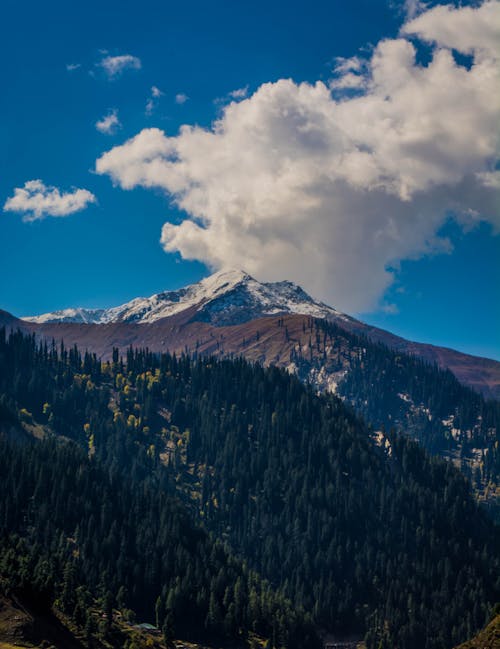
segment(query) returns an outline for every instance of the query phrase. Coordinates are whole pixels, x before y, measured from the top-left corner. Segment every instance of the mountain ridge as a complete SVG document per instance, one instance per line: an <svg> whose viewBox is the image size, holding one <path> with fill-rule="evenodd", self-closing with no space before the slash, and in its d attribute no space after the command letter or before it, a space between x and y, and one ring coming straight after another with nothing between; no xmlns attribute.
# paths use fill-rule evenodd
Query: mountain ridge
<svg viewBox="0 0 500 649"><path fill-rule="evenodd" d="M36 316L24 316L23 320L39 324L59 322L87 324L106 324L120 322L151 323L179 313L194 306L199 313L200 319L208 321L217 326L235 324L266 315L275 315L279 313L297 313L314 317L348 318L348 316L320 301L315 300L299 286L290 281L268 282L259 282L243 270L230 269L220 271L200 281L176 290L164 291L148 297L138 297L116 307L86 309L81 307L65 309Z"/></svg>
<svg viewBox="0 0 500 649"><path fill-rule="evenodd" d="M500 362L491 359L475 356L445 347L410 341L390 332L362 322L320 301L315 300L299 286L289 281L261 283L244 271L228 269L214 274L196 283L174 291L165 291L146 298L136 298L119 306L108 309L69 309L13 320L9 314L0 315L0 323L34 332L46 338L65 339L68 344L78 343L106 358L110 356L113 345L122 349L129 345L149 347L152 351L199 351L205 353L247 354L248 338L256 334L253 323L265 318L287 317L302 318L305 323L311 318L332 322L348 331L385 345L391 349L422 358L427 362L451 370L462 383L480 392L487 398L500 398ZM264 348L260 354L253 349L250 358L266 363L275 362L276 352L270 356ZM205 337L219 341L219 345L199 345L199 339ZM279 355L283 360L289 346L285 343ZM221 330L240 326L239 332L235 329ZM226 336L226 344L221 339L221 335ZM227 345L228 337L234 342Z"/></svg>

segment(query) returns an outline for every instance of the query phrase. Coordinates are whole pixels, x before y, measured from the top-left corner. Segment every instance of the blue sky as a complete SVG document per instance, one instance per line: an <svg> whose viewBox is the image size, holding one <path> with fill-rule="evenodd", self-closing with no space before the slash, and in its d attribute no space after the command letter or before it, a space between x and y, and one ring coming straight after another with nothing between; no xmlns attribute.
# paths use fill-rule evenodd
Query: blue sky
<svg viewBox="0 0 500 649"><path fill-rule="evenodd" d="M112 306L130 299L196 281L225 262L225 247L219 248L221 230L228 233L228 248L244 229L248 251L262 231L263 241L240 264L261 279L294 279L316 295L371 322L412 339L450 346L472 353L500 358L498 286L500 247L489 205L465 194L463 177L445 178L446 197L476 216L456 220L430 179L409 179L411 198L396 178L380 204L397 211L390 222L381 221L378 232L366 232L366 250L375 250L382 233L395 224L393 261L385 246L380 261L362 259L364 230L374 222L370 213L356 226L358 213L364 209L360 196L373 190L356 186L356 196L347 193L341 207L354 210L349 221L338 220L330 229L328 187L310 184L296 201L297 180L282 189L288 197L265 222L252 212L253 201L239 175L230 181L231 200L241 201L247 220L243 224L230 212L217 221L224 196L220 196L221 177L204 170L202 180L193 172L178 193L170 179L135 178L126 186L131 161L128 149L119 148L96 174L96 160L130 139L154 127L155 147L169 146L183 124L198 128L203 138L179 142L187 150L185 164L196 168L197 146L212 168L223 145L232 169L247 155L259 161L263 151L246 146L228 154L227 149L238 141L239 124L251 118L269 120L266 106L278 107L285 116L297 110L301 116L323 104L328 112L327 88L338 101L373 91L354 87L343 74L363 75L361 70L341 70L342 61L372 61L382 39L396 39L406 18L404 4L382 0L314 2L191 3L143 2L17 2L6 0L1 7L0 46L3 61L0 133L0 202L3 206L28 181L37 179L63 193L83 189L96 198L74 212L58 217L46 212L41 219L15 208L0 213L0 307L17 315L29 315L72 306ZM139 61L113 76L102 64L104 59L128 55ZM317 214L307 204L300 218L292 214L294 202L313 198L316 190L323 202ZM212 138L205 155L204 138L216 118L222 118L228 138ZM205 213L191 194L194 176L204 191L202 200L213 200L215 213ZM477 155L462 174L491 172L492 154L484 161ZM99 132L95 124L115 111L120 125L110 133ZM431 223L416 229L401 216L408 205L415 210L412 223L432 212ZM243 89L235 99L249 105L224 118L231 92ZM202 223L211 237L188 239L191 223ZM285 142L271 140L280 129L274 122L271 132L262 132L280 156ZM301 145L292 151L292 160L311 161L311 151ZM355 234L343 238L349 223L359 233L352 250L344 250ZM429 39L414 44L419 57L428 56ZM322 239L341 243L341 253L327 242L315 256L315 244ZM430 32L439 21L433 18L417 29ZM159 239L166 221L174 226L165 235L163 248ZM275 201L266 195L259 204L270 210ZM298 84L322 84L320 94ZM298 251L294 266L289 260L289 248ZM343 132L358 128L349 124L344 113ZM292 86L275 85L281 79L293 79ZM401 239L420 239L413 247ZM358 182L359 176L334 182ZM317 126L317 112L307 121ZM239 265L228 255L230 266Z"/></svg>

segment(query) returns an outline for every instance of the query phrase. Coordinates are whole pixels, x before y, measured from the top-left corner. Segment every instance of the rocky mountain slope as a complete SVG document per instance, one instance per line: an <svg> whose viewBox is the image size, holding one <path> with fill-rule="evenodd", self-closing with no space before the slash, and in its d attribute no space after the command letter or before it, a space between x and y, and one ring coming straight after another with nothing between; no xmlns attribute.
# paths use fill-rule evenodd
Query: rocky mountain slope
<svg viewBox="0 0 500 649"><path fill-rule="evenodd" d="M379 430L395 427L418 440L431 452L450 459L472 479L478 498L487 504L496 519L500 514L500 455L497 443L500 417L500 403L484 401L484 397L470 390L471 386L489 395L498 393L492 388L498 385L499 363L429 346L407 343L410 354L404 352L404 342L397 338L393 349L378 342L385 333L376 330L372 340L362 335L369 328L350 320L330 321L297 314L269 315L233 325L215 325L199 317L210 315L206 302L202 307L192 306L171 316L147 323L121 322L90 324L51 322L39 324L17 319L0 311L0 325L14 330L19 328L48 342L64 340L66 348L76 345L109 360L115 347L124 357L130 347L145 348L155 352L171 352L234 358L240 356L266 366L273 365L284 368L321 390L335 391ZM461 385L447 370L446 359L459 364L449 364L465 385ZM445 369L426 364L431 360Z"/></svg>
<svg viewBox="0 0 500 649"><path fill-rule="evenodd" d="M218 272L196 284L174 291L163 292L147 298L137 298L123 305L108 309L70 309L16 320L4 313L3 320L13 326L37 333L48 338L64 338L69 345L77 342L108 358L114 346L124 349L127 345L146 346L155 351L198 351L202 353L241 354L253 360L287 366L293 346L308 344L299 333L311 318L327 320L350 332L361 335L401 352L422 358L429 363L451 370L462 383L480 392L487 398L500 398L500 363L489 359L476 357L446 348L408 341L389 332L369 325L314 299L298 286L290 282L261 283L242 271L232 270ZM309 378L321 388L330 387L338 380L324 370L319 378L317 373ZM280 316L292 318L286 325L295 332L288 341L282 330L277 333L275 323Z"/></svg>
<svg viewBox="0 0 500 649"><path fill-rule="evenodd" d="M182 312L192 308L196 309L198 320L205 321L218 326L234 325L264 316L286 313L302 314L322 318L335 318L348 319L348 316L321 302L316 301L300 287L288 281L269 283L260 283L242 270L227 270L218 272L194 284L178 290L159 293L146 298L136 298L120 306L107 309L95 309L73 308L35 316L25 317L24 320L40 324L57 322L72 323L100 324L126 322L142 324L151 323Z"/></svg>
<svg viewBox="0 0 500 649"><path fill-rule="evenodd" d="M500 398L500 363L489 359L474 357L453 350L407 341L386 331L372 327L312 298L299 287L289 282L260 283L242 271L223 271L186 288L137 299L119 307L105 310L69 310L20 320L5 312L0 312L0 326L32 333L48 342L63 340L67 348L76 344L104 359L111 359L114 347L125 356L129 347L146 348L154 352L170 352L233 358L242 356L250 361L284 368L320 390L335 391L379 430L395 427L417 439L433 453L449 458L473 480L478 497L492 507L496 517L500 495L500 455L497 445L500 415L498 403L488 403L483 399Z"/></svg>

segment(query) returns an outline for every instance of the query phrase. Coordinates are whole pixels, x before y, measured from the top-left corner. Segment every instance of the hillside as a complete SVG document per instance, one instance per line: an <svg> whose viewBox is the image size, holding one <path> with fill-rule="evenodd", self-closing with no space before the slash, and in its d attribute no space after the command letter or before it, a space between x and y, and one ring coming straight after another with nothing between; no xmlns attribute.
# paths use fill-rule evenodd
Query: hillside
<svg viewBox="0 0 500 649"><path fill-rule="evenodd" d="M462 644L455 649L498 649L500 646L500 615L497 614L484 630L480 631L476 637Z"/></svg>
<svg viewBox="0 0 500 649"><path fill-rule="evenodd" d="M63 339L68 347L77 344L104 358L110 358L114 347L125 354L130 346L144 347L156 352L188 353L196 356L243 357L252 362L281 367L321 390L335 391L345 399L378 430L396 428L421 442L429 451L452 460L473 482L479 498L497 515L500 496L500 461L497 443L500 429L500 402L489 402L460 383L450 372L424 362L414 355L405 354L347 330L344 320L341 325L303 315L294 314L263 317L232 326L217 326L198 320L199 311L193 306L177 314L151 323L119 323L97 324L53 323L37 325L16 320L10 321L10 327L20 326L26 331L35 331L38 337L49 341Z"/></svg>
<svg viewBox="0 0 500 649"><path fill-rule="evenodd" d="M0 436L0 472L4 481L0 499L0 593L14 601L23 602L27 611L20 635L37 640L51 633L65 647L65 636L78 635L88 644L94 640L116 647L124 646L123 630L112 623L120 619L134 626L137 619L159 626L166 643L179 636L195 641L228 643L244 647L250 631L262 632L266 638L276 633L285 647L319 646L317 638L302 614L239 561L192 522L178 499L169 497L154 479L144 474L125 481L125 475L96 459L92 460L75 444L57 440L10 442ZM139 471L145 468L132 454L129 465ZM260 601L260 607L251 606L251 600Z"/></svg>
<svg viewBox="0 0 500 649"><path fill-rule="evenodd" d="M50 647L54 649L87 649L89 644L87 635L67 616L56 609L44 610L32 602L28 602L12 596L8 598L0 596L0 649L29 649ZM177 649L221 649L221 644L200 644L174 638L166 643L161 632L152 625L126 621L121 612L114 609L110 635L104 639L95 636L91 639L93 649ZM265 644L265 640L252 633L248 643L243 643L234 649L261 649ZM93 610L94 621L97 628L101 613L97 608Z"/></svg>
<svg viewBox="0 0 500 649"><path fill-rule="evenodd" d="M223 633L259 615L277 644L302 643L298 629L308 629L292 609L310 612L318 630L366 637L368 649L387 647L448 649L480 629L498 595L495 578L500 565L498 531L475 504L468 483L448 464L428 458L416 445L391 434L381 441L334 396L319 397L286 372L238 361L194 360L131 350L122 360L116 351L111 362L103 365L94 356L65 348L37 347L32 340L16 334L1 343L0 410L4 426L34 428L50 438L51 432L74 442L61 446L51 441L1 447L2 473L7 476L0 519L24 536L28 519L33 541L53 525L58 557L77 548L82 574L90 589L99 588L99 576L106 575L109 592L117 599L121 584L128 590L131 605L143 617L154 618L155 599L160 591L160 605L170 609L180 629L190 615L188 631L201 630ZM248 586L267 578L286 614L274 613L276 622L269 627L272 607L264 611L250 590L247 607L230 603L245 601L246 580L226 597L224 583L239 584L232 574L246 568L255 572ZM187 554L172 553L174 569L162 574L165 542L183 531L200 539ZM223 543L220 565L207 558L213 538ZM198 584L195 591L174 586L178 573ZM64 593L67 579L63 561L54 581ZM78 523L82 511L92 512L93 525ZM210 537L194 531L188 517L211 533ZM230 560L229 549L245 561L243 565ZM197 565L211 566L201 578ZM207 606L211 616L193 614ZM157 515L164 506L173 514ZM71 450L75 442L86 452ZM178 528L172 519L186 521Z"/></svg>
<svg viewBox="0 0 500 649"><path fill-rule="evenodd" d="M199 345L201 351L252 354L246 343L256 333L252 321L258 321L262 327L262 319L269 316L301 316L306 319L311 318L323 319L341 326L348 331L382 343L394 350L423 358L427 362L452 371L462 383L480 392L486 397L500 397L500 363L488 359L475 357L445 348L408 341L389 332L373 327L312 298L300 287L288 281L264 283L259 282L240 269L219 272L197 283L175 291L166 291L147 298L137 298L120 306L107 309L86 309L76 308L24 318L23 323L45 325L40 329L33 329L50 338L63 336L69 342L78 342L101 355L109 357L113 346L121 348L127 345L146 346L156 351L174 351ZM290 354L284 342L274 340L272 353L286 359ZM265 344L259 346L262 356L269 362L275 362ZM80 324L95 325L100 327L73 327ZM152 325L147 328L129 325ZM52 328L56 324L69 326ZM217 348L210 344L218 341Z"/></svg>

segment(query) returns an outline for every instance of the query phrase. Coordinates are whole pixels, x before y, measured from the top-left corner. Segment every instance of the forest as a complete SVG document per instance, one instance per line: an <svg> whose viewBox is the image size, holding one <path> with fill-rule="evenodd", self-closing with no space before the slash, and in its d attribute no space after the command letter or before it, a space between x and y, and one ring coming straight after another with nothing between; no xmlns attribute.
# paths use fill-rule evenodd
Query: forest
<svg viewBox="0 0 500 649"><path fill-rule="evenodd" d="M0 498L1 576L3 589L33 588L86 625L85 609L92 598L130 610L163 627L167 639L175 631L205 637L242 638L252 629L268 639L269 647L316 647L319 635L327 631L364 636L369 649L444 649L455 646L483 626L500 594L500 530L476 503L468 480L449 463L431 456L407 437L388 431L381 442L351 408L333 395L320 396L284 371L235 360L197 359L130 349L124 359L115 351L109 363L74 348L38 343L33 337L0 331L0 422L4 432L0 454L0 474L6 486Z"/></svg>
<svg viewBox="0 0 500 649"><path fill-rule="evenodd" d="M417 441L433 455L454 459L461 470L472 482L477 496L495 519L500 523L500 401L486 399L480 394L460 383L451 371L426 362L418 357L392 349L367 337L350 332L334 323L311 318L305 331L309 336L309 353L296 350L291 359L297 368L297 374L303 381L314 380L325 366L331 374L339 373L337 393L377 430L388 431L392 429Z"/></svg>

